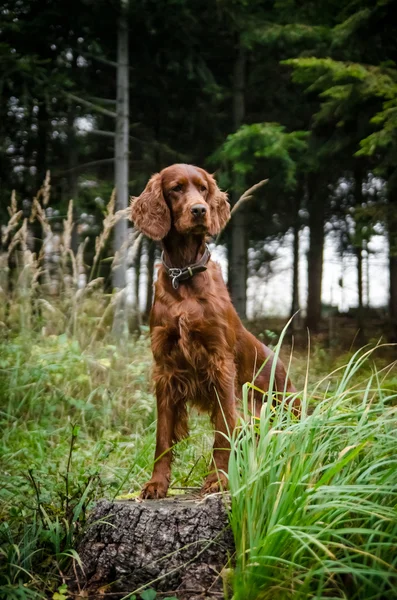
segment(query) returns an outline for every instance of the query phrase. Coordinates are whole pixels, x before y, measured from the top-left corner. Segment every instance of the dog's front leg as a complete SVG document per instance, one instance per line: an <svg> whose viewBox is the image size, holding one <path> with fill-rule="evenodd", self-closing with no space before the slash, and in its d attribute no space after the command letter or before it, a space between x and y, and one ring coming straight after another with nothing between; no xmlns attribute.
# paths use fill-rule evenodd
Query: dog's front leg
<svg viewBox="0 0 397 600"><path fill-rule="evenodd" d="M223 386L216 396L212 419L215 430L215 435L211 470L204 483L202 490L205 494L217 492L226 488L228 483L227 476L230 451L230 443L229 439L232 435L236 425L237 415L234 392L234 375L227 382L223 382Z"/></svg>
<svg viewBox="0 0 397 600"><path fill-rule="evenodd" d="M172 446L174 437L175 417L175 407L171 397L167 393L159 381L156 385L157 413L157 425L156 440L155 461L153 473L150 481L144 485L141 494L141 498L150 499L164 498L166 496L170 481L172 454Z"/></svg>

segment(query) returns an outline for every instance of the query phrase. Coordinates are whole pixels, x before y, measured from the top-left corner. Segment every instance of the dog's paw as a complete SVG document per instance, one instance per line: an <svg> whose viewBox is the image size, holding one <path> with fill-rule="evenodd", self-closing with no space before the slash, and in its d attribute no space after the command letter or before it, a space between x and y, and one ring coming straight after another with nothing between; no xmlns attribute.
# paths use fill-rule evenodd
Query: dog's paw
<svg viewBox="0 0 397 600"><path fill-rule="evenodd" d="M153 479L146 483L141 492L140 497L143 499L160 499L166 497L169 484L166 479Z"/></svg>
<svg viewBox="0 0 397 600"><path fill-rule="evenodd" d="M227 489L228 485L228 481L226 475L223 473L212 473L207 477L201 490L201 494L208 494L217 493Z"/></svg>

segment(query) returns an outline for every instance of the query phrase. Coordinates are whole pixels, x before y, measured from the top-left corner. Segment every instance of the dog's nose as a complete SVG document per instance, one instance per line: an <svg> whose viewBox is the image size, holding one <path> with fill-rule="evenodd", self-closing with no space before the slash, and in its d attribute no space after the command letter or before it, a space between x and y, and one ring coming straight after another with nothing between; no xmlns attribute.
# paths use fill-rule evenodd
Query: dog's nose
<svg viewBox="0 0 397 600"><path fill-rule="evenodd" d="M195 218L199 217L203 217L206 213L207 212L207 208L205 205L201 204L196 204L191 207L191 212Z"/></svg>

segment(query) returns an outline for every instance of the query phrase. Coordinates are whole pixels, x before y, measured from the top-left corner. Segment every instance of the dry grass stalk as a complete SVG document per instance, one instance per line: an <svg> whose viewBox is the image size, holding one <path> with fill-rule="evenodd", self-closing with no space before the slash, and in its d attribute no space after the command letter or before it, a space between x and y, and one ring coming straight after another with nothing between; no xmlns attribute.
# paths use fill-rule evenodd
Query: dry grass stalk
<svg viewBox="0 0 397 600"><path fill-rule="evenodd" d="M28 250L27 243L27 219L24 219L22 225L18 231L14 235L12 239L8 248L8 256L10 256L16 246L20 244L24 254Z"/></svg>
<svg viewBox="0 0 397 600"><path fill-rule="evenodd" d="M45 299L41 298L37 299L37 304L54 316L61 316L63 320L64 319L64 315L61 310L53 306L50 302Z"/></svg>
<svg viewBox="0 0 397 600"><path fill-rule="evenodd" d="M100 235L96 237L95 246L95 254L91 271L91 277L95 274L100 255L107 241L111 231L116 223L121 219L128 217L130 210L129 208L124 209L114 212L115 208L116 191L115 187L112 192L110 200L106 208L106 215L103 222L103 229Z"/></svg>
<svg viewBox="0 0 397 600"><path fill-rule="evenodd" d="M9 290L9 272L8 257L7 253L0 253L0 314L4 313L4 308L6 305L6 303L2 301L5 299L7 294Z"/></svg>
<svg viewBox="0 0 397 600"><path fill-rule="evenodd" d="M232 209L231 212L231 216L233 216L241 206L244 203L252 199L253 195L253 193L259 189L266 184L270 180L266 179L262 180L245 191L235 204Z"/></svg>
<svg viewBox="0 0 397 600"><path fill-rule="evenodd" d="M238 200L235 204L231 210L231 217L239 210L244 203L252 199L253 193L259 189L270 180L266 179L262 180L245 191ZM217 244L225 227L220 231L214 242Z"/></svg>
<svg viewBox="0 0 397 600"><path fill-rule="evenodd" d="M91 291L95 289L103 286L105 280L104 277L98 277L88 283L85 289L87 291Z"/></svg>
<svg viewBox="0 0 397 600"><path fill-rule="evenodd" d="M50 199L50 192L51 188L50 181L50 171L48 170L47 169L45 178L42 189L44 191L42 192L43 198L43 205L45 208L48 204Z"/></svg>
<svg viewBox="0 0 397 600"><path fill-rule="evenodd" d="M67 217L63 222L64 226L63 235L63 251L67 253L71 249L71 244L72 234L74 226L73 217L73 200L71 199L68 206Z"/></svg>
<svg viewBox="0 0 397 600"><path fill-rule="evenodd" d="M4 246L7 242L10 235L13 231L18 225L21 218L23 214L22 210L13 214L4 229L2 233L2 243Z"/></svg>
<svg viewBox="0 0 397 600"><path fill-rule="evenodd" d="M116 251L111 264L111 269L114 270L118 268L121 265L124 254L127 253L127 264L130 265L134 262L142 240L143 238L143 234L134 229L130 229L128 233L127 238L122 245L118 251Z"/></svg>
<svg viewBox="0 0 397 600"><path fill-rule="evenodd" d="M35 269L33 274L32 283L32 291L34 291L39 285L39 278L44 274L44 270L39 268L39 262L37 258L35 261Z"/></svg>
<svg viewBox="0 0 397 600"><path fill-rule="evenodd" d="M86 286L87 278L85 270L84 255L85 249L89 239L87 236L84 241L79 245L74 265L74 271L76 275L76 281L78 290L82 290Z"/></svg>
<svg viewBox="0 0 397 600"><path fill-rule="evenodd" d="M40 191L34 199L33 199L31 216L30 219L31 222L36 219L39 221L43 229L44 237L52 236L52 230L45 212L39 201Z"/></svg>
<svg viewBox="0 0 397 600"><path fill-rule="evenodd" d="M11 217L17 213L17 208L16 191L14 190L12 190L11 197L11 203L9 207L7 207L8 212L10 216Z"/></svg>
<svg viewBox="0 0 397 600"><path fill-rule="evenodd" d="M65 290L67 290L77 285L77 272L74 254L71 248L72 233L75 225L73 221L73 200L71 199L68 205L67 218L63 220L63 231L61 248L63 275L63 282ZM70 273L69 263L71 267L72 272Z"/></svg>
<svg viewBox="0 0 397 600"><path fill-rule="evenodd" d="M112 295L110 301L108 305L104 311L100 320L96 326L88 346L89 348L95 342L98 334L103 327L105 322L109 315L115 308L116 305L124 298L125 294L125 290L123 289Z"/></svg>
<svg viewBox="0 0 397 600"><path fill-rule="evenodd" d="M97 263L99 259L100 254L107 240L111 230L114 224L114 214L116 194L116 189L114 188L112 192L110 200L106 208L106 215L103 222L103 229L100 235L96 237L95 244L95 254L91 273L93 274L95 271Z"/></svg>
<svg viewBox="0 0 397 600"><path fill-rule="evenodd" d="M31 250L27 248L23 251L23 267L18 277L16 289L19 290L20 288L24 290L29 289L30 296L32 296L32 292L37 288L39 276L43 273L39 269L39 265L35 253L31 252Z"/></svg>
<svg viewBox="0 0 397 600"><path fill-rule="evenodd" d="M4 246L7 242L9 236L17 226L22 216L23 212L22 210L18 211L17 208L17 203L15 190L13 190L11 196L11 204L7 208L10 218L7 224L4 228L2 232L2 243Z"/></svg>
<svg viewBox="0 0 397 600"><path fill-rule="evenodd" d="M73 286L77 286L78 275L76 258L73 251L70 248L67 252L71 262L72 271L71 275Z"/></svg>

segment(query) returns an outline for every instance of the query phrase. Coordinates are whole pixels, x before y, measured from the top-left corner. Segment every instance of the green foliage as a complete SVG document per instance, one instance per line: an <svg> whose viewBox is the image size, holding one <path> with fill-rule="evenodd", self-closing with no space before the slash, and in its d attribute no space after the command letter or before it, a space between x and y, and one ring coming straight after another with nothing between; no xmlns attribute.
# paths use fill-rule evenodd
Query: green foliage
<svg viewBox="0 0 397 600"><path fill-rule="evenodd" d="M63 334L49 336L25 330L24 334L0 338L0 425L2 432L0 451L0 468L3 474L0 495L0 597L9 600L52 597L62 600L67 591L62 585L61 572L65 573L73 560L78 561L75 549L92 503L102 497L111 498L136 494L151 474L155 436L154 406L150 378L151 357L148 338L144 336L129 340L120 348L106 338L83 350L76 340ZM354 423L363 415L364 399L374 394L363 382L372 369L363 372L365 363L352 361L350 368L351 379L349 384L336 373L313 389L310 385L307 398L320 397L321 405L313 419L301 424L303 428L296 431L297 421L284 422L281 413L274 417L273 430L284 428L283 433L266 433L269 444L263 459L266 465L273 464L276 479L285 462L274 464L272 451L284 456L276 442L292 452L311 433L326 443L326 433L336 432L329 439L336 443L339 435L346 446L357 433ZM208 469L212 439L211 426L207 418L193 417L190 438L178 445L174 462L172 487L200 486ZM389 410L389 399L397 388L397 378L390 373L382 396L385 432L392 428L394 416ZM332 361L329 352L317 348L310 371L322 376ZM369 415L375 442L362 450L366 452L372 448L370 458L379 450L377 425L373 418L381 418L375 395ZM294 359L294 380L300 389L304 386L306 357ZM257 488L261 509L274 505L271 495L278 487L272 484L268 489ZM310 470L317 458L295 452L293 460L302 463L296 477L305 469ZM260 469L256 481L253 463L245 474L252 478L252 489L264 474ZM298 485L295 499L287 498L298 510L300 499ZM318 462L319 477L327 471ZM237 485L232 464L231 485ZM328 491L329 481L320 488ZM252 584L244 578L248 591ZM338 454L336 448L329 461ZM246 577L253 571L249 566ZM276 336L267 331L268 338Z"/></svg>
<svg viewBox="0 0 397 600"><path fill-rule="evenodd" d="M327 377L313 393L317 400L314 410L307 414L309 396L303 393L303 414L298 420L286 407L286 398L273 413L268 402L264 405L260 421L249 416L250 394L248 388L244 390L243 400L245 418L235 439L230 459L229 477L232 499L230 518L237 548L237 562L234 577L234 600L303 598L393 599L396 595L396 556L394 550L397 537L396 501L397 479L393 433L397 427L396 392L382 381L382 374L375 370L361 387L354 384L354 379L371 355L371 351L359 351L339 373L335 390L320 391L331 382Z"/></svg>
<svg viewBox="0 0 397 600"><path fill-rule="evenodd" d="M87 512L92 504L101 497L114 498L123 493L137 492L151 474L155 441L154 405L150 377L151 357L148 338L144 336L124 344L122 348L107 341L97 342L94 348L82 350L78 342L64 334L45 336L25 330L23 335L0 339L0 426L2 433L0 452L0 469L3 474L0 494L0 597L9 600L51 597L61 600L68 592L61 587L61 574L66 572L71 562L80 560L74 549L86 521ZM198 419L193 422L191 439L180 444L176 454L173 485L200 486L208 467L211 441L210 428L208 420Z"/></svg>
<svg viewBox="0 0 397 600"><path fill-rule="evenodd" d="M365 106L369 106L370 114L364 121L364 128L358 129L355 141L355 156L369 156L375 158L379 164L377 172L388 177L388 168L395 166L397 131L397 70L389 67L378 67L332 60L331 58L321 59L312 57L287 60L283 63L293 67L293 78L295 82L305 85L308 92L317 92L321 100L321 108L315 116L315 123L319 124L335 121L338 127L343 128L347 122L357 119ZM379 129L370 133L371 125L375 126Z"/></svg>
<svg viewBox="0 0 397 600"><path fill-rule="evenodd" d="M307 149L306 141L307 133L302 131L288 133L283 126L277 123L258 123L250 125L244 125L235 133L229 135L223 145L214 155L213 159L231 164L231 168L234 173L245 176L253 172L256 166L256 161L264 162L264 168L268 171L270 176L274 175L272 181L276 180L279 186L286 188L292 188L296 182L296 171L298 162Z"/></svg>
<svg viewBox="0 0 397 600"><path fill-rule="evenodd" d="M289 52L289 54L294 53L296 47L305 47L320 43L329 43L331 39L330 30L324 26L319 26L302 23L289 23L285 24L279 23L265 23L247 34L243 38L247 37L247 43L252 46L256 43L268 46L275 46Z"/></svg>

